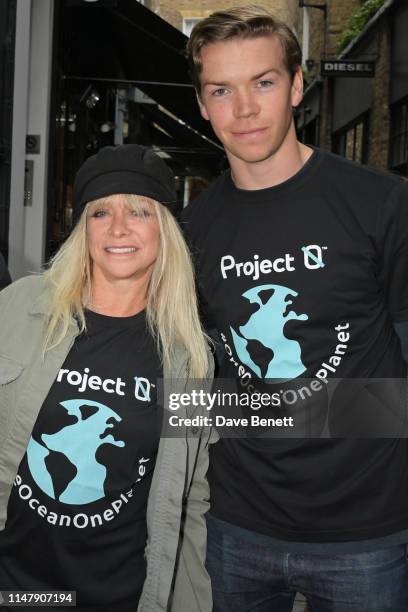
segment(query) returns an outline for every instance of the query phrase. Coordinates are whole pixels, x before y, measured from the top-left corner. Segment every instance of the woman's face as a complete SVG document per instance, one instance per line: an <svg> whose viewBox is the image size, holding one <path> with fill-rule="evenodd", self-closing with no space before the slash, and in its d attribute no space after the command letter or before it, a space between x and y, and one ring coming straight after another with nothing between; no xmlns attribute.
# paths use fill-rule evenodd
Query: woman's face
<svg viewBox="0 0 408 612"><path fill-rule="evenodd" d="M160 242L160 235L159 222L152 202L147 201L134 207L125 202L123 196L113 195L101 200L92 202L87 209L87 235L89 252L92 263L92 272L93 280L97 280L101 276L110 281L130 279L131 280L149 281L151 276L154 264L159 254Z"/></svg>

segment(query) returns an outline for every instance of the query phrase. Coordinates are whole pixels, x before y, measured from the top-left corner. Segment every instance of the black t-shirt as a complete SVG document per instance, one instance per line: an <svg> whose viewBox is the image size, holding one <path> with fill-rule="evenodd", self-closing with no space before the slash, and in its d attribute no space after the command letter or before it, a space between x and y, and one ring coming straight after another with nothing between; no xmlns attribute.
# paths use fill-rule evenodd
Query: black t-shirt
<svg viewBox="0 0 408 612"><path fill-rule="evenodd" d="M406 439L395 438L406 424L401 382L387 383L389 379L405 379L406 369L392 322L408 320L408 188L401 181L317 149L296 176L275 187L259 190L240 190L226 172L184 212L183 222L197 263L200 290L209 327L217 328L225 353L218 377L235 379L238 386L262 391L272 387L283 400L275 416L290 414L299 422L299 438L251 437L243 439L224 438L212 448L209 475L213 514L228 522L281 539L311 542L350 541L378 537L408 528L408 445ZM331 380L343 381L328 402L327 391ZM387 418L394 409L393 397L398 405L395 420Z"/></svg>
<svg viewBox="0 0 408 612"><path fill-rule="evenodd" d="M8 518L4 532L0 536L0 590L56 589L77 591L77 609L126 612L136 611L146 571L144 555L146 540L146 507L160 438L161 416L156 401L156 381L162 372L154 340L148 331L144 311L132 317L118 318L86 312L87 330L77 338L53 384L39 414L25 455L19 467L8 505Z"/></svg>

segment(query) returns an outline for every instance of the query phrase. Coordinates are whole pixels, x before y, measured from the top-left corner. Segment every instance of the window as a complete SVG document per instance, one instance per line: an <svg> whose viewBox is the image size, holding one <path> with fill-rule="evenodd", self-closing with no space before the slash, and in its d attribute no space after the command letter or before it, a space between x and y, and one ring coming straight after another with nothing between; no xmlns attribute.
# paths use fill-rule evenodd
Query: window
<svg viewBox="0 0 408 612"><path fill-rule="evenodd" d="M404 99L391 107L391 120L390 145L389 166L392 171L408 176L408 98Z"/></svg>
<svg viewBox="0 0 408 612"><path fill-rule="evenodd" d="M200 21L201 21L201 18L184 18L183 21L183 33L187 36L189 37L194 26Z"/></svg>
<svg viewBox="0 0 408 612"><path fill-rule="evenodd" d="M367 113L366 113L355 120L347 126L334 134L333 139L334 151L348 159L362 163L366 163L367 159L368 145L368 136L369 118Z"/></svg>

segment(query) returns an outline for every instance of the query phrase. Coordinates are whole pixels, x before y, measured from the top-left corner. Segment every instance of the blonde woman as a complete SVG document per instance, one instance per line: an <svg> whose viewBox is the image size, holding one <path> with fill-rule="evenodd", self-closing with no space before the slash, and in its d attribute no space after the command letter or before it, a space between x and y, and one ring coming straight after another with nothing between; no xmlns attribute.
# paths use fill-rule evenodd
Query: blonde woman
<svg viewBox="0 0 408 612"><path fill-rule="evenodd" d="M181 427L171 438L160 436L166 417L158 404L158 380L162 378L171 391L184 391L193 378L210 385L212 361L198 316L190 258L170 209L176 198L173 173L152 151L137 145L104 148L86 161L77 175L74 188L75 228L44 274L15 282L0 294L0 590L75 591L77 609L120 612L208 611L212 608L209 580L203 564L206 536L203 516L208 508L206 475L209 429L194 430L194 437ZM60 602L70 603L70 595L59 594Z"/></svg>

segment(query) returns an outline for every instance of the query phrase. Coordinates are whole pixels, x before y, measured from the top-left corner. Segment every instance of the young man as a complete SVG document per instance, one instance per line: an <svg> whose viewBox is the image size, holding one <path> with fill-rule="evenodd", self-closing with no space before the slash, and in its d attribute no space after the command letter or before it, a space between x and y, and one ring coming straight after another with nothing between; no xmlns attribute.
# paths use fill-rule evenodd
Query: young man
<svg viewBox="0 0 408 612"><path fill-rule="evenodd" d="M209 476L212 508L209 522L208 569L212 578L216 612L283 612L291 610L296 591L304 593L312 612L406 612L408 608L408 444L403 433L405 425L404 379L407 371L393 323L408 321L408 188L397 179L297 142L292 111L302 100L301 48L290 29L261 8L245 7L215 13L195 26L188 44L190 65L202 116L210 121L226 152L231 167L185 211L183 221L195 255L202 298L226 350L219 375L252 392L273 388L281 402L274 416L293 415L294 434L288 429L242 438L224 437L212 450Z"/></svg>

